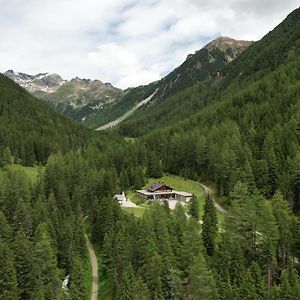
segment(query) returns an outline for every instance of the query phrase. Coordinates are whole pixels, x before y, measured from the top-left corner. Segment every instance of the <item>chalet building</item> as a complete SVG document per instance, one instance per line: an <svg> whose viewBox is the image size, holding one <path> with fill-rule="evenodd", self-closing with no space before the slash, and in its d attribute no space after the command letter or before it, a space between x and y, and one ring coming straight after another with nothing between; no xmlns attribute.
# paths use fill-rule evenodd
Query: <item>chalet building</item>
<svg viewBox="0 0 300 300"><path fill-rule="evenodd" d="M147 186L145 190L136 190L136 193L140 196L148 200L176 200L182 202L189 202L192 196L192 194L186 192L173 190L173 188L163 183L153 183L148 186Z"/></svg>

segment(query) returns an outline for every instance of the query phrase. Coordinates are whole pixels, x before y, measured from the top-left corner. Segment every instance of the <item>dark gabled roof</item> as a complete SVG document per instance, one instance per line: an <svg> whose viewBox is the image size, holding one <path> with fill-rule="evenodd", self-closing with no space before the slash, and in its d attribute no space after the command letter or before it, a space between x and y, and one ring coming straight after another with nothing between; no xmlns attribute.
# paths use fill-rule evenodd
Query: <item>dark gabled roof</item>
<svg viewBox="0 0 300 300"><path fill-rule="evenodd" d="M166 185L167 184L161 183L153 183L149 185L149 187L148 185L146 189L151 192L153 192L162 187L165 186L168 188L166 189L174 190L171 187Z"/></svg>

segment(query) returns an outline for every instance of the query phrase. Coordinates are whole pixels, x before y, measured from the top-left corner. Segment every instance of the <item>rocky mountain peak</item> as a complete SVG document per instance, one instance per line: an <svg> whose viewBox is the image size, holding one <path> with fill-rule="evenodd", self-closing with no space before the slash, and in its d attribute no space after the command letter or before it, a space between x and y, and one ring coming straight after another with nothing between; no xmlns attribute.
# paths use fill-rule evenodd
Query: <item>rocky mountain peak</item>
<svg viewBox="0 0 300 300"><path fill-rule="evenodd" d="M8 77L30 92L32 93L35 92L45 92L50 93L54 92L66 82L62 79L61 76L55 73L39 73L35 75L30 75L25 73L17 72L12 71L14 70L9 70L4 73L4 75Z"/></svg>
<svg viewBox="0 0 300 300"><path fill-rule="evenodd" d="M226 57L228 61L230 61L234 59L243 51L253 43L253 41L237 40L228 37L222 36L220 36L206 45L203 49L211 50L217 48L226 54Z"/></svg>

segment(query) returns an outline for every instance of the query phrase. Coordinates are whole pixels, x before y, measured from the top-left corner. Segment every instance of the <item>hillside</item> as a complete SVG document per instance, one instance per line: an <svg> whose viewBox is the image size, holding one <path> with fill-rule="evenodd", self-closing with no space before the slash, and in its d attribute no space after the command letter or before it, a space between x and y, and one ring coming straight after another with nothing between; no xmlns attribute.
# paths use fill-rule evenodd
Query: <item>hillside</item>
<svg viewBox="0 0 300 300"><path fill-rule="evenodd" d="M188 56L184 63L158 82L154 82L148 85L135 88L129 88L124 91L116 88L111 85L98 80L92 81L88 79L82 79L76 78L69 81L62 80L60 76L56 74L43 73L35 75L29 75L22 73L16 73L10 70L4 74L25 88L38 98L44 101L57 111L71 117L87 126L95 129L110 122L114 122L118 118L126 119L132 109L147 98L155 92L151 102L155 104L193 85L198 82L202 82L214 77L224 66L233 60L243 52L252 42L235 40L228 38L220 37L195 53ZM142 110L150 106L145 104L141 106ZM139 115L139 111L135 114Z"/></svg>
<svg viewBox="0 0 300 300"><path fill-rule="evenodd" d="M173 124L190 116L196 113L203 108L213 103L226 99L227 96L231 97L233 92L237 93L243 88L252 83L258 81L271 72L275 70L289 59L296 58L299 53L299 28L297 11L294 11L286 20L267 35L262 40L251 45L234 60L218 72L217 76L203 82L199 82L189 88L169 97L162 102L137 115L121 125L119 131L121 134L135 136L144 134L156 128Z"/></svg>
<svg viewBox="0 0 300 300"><path fill-rule="evenodd" d="M124 120L128 118L122 118L122 115L126 116L126 113L133 109L137 105L155 92L150 102L142 106L135 114L138 118L145 111L156 109L165 99L182 91L198 82L203 82L215 77L221 69L243 52L253 42L235 40L228 38L220 37L193 54L188 55L187 59L177 68L165 77L158 81L145 86L129 89L125 93L123 97L98 113L98 125L104 125L112 121L117 124L116 120L120 117ZM90 127L98 128L94 124Z"/></svg>
<svg viewBox="0 0 300 300"><path fill-rule="evenodd" d="M164 103L147 113L120 126L119 132L129 135L148 133L143 140L162 157L167 171L193 178L200 178L214 182L220 195L229 196L238 181L244 182L252 192L257 188L267 197L271 197L280 190L289 200L295 211L299 211L300 206L299 179L300 149L299 120L300 98L299 72L300 66L300 8L288 16L286 20L260 41L252 45L222 71L220 80L197 85L165 100ZM190 110L191 115L187 116L182 111L184 106L186 112L190 107L192 101L195 111ZM156 140L160 140L158 148Z"/></svg>
<svg viewBox="0 0 300 300"><path fill-rule="evenodd" d="M218 72L242 53L253 42L236 40L225 37L220 37L208 44L193 54L189 54L185 62L160 81L157 96L160 99L166 98L179 92L184 90L186 88L194 85L195 83L204 81L216 77Z"/></svg>
<svg viewBox="0 0 300 300"><path fill-rule="evenodd" d="M99 80L81 79L77 77L68 81L63 79L57 74L42 73L35 75L30 75L23 73L16 73L10 70L4 73L4 75L10 78L30 92L36 97L42 100L57 111L89 126L90 126L97 122L98 118L97 114L108 106L110 107L114 102L121 98L124 93L119 89L114 87L108 83L104 83Z"/></svg>
<svg viewBox="0 0 300 300"><path fill-rule="evenodd" d="M0 150L1 154L10 152L17 162L21 162L26 165L32 165L36 162L40 162L45 163L49 155L54 152L60 151L64 152L73 148L77 148L84 143L91 134L89 131L73 121L61 116L32 96L21 87L5 76L0 75Z"/></svg>
<svg viewBox="0 0 300 300"><path fill-rule="evenodd" d="M300 300L300 34L300 8L270 33L241 53L227 50L235 42L227 38L221 38L209 44L186 62L199 56L207 67L195 68L194 64L184 64L174 71L174 75L152 84L124 91L123 98L106 107L106 118L116 118L156 94L115 130L101 133L90 130L53 110L8 78L0 74L0 299L79 300L97 299L124 300L197 300ZM74 106L81 87L92 82L77 79L72 84L72 90L77 96L71 100ZM115 196L124 191L121 204ZM140 193L147 183L153 187ZM212 52L217 55L213 59L209 58ZM181 196L176 204L176 194ZM140 206L135 206L123 196Z"/></svg>
<svg viewBox="0 0 300 300"><path fill-rule="evenodd" d="M57 91L50 93L39 92L34 94L37 97L43 100L57 111L87 125L94 122L97 117L98 112L103 110L106 107L111 105L120 98L123 94L122 90L116 88L108 83L104 83L99 80L94 80L94 81L87 79L74 78L61 86Z"/></svg>

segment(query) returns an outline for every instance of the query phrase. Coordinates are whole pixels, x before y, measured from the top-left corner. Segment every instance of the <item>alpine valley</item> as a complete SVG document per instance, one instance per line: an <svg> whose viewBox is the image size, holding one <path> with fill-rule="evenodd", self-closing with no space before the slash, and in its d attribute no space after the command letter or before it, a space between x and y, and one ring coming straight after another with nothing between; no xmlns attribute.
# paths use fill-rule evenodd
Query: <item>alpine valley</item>
<svg viewBox="0 0 300 300"><path fill-rule="evenodd" d="M128 116L132 115L139 103L143 101L152 95L150 103L162 100L172 95L185 88L193 85L197 82L205 81L213 76L228 63L234 59L253 42L239 41L224 37L220 37L203 48L194 54L189 55L184 63L160 81L136 88L129 88L124 91L114 87L109 83L103 83L99 80L81 79L77 77L69 81L64 80L57 74L42 73L35 75L30 75L22 73L16 73L10 70L3 74L8 77L26 89L36 97L44 101L57 111L71 117L89 127L96 128L115 120L127 113L133 111ZM147 105L142 105L143 109Z"/></svg>
<svg viewBox="0 0 300 300"><path fill-rule="evenodd" d="M68 81L55 74L42 73L33 75L8 71L0 77L0 300L165 300L300 300L300 7L289 14L285 20L257 42L238 41L222 36L193 54L167 76L148 85L122 90L97 80L75 78Z"/></svg>

